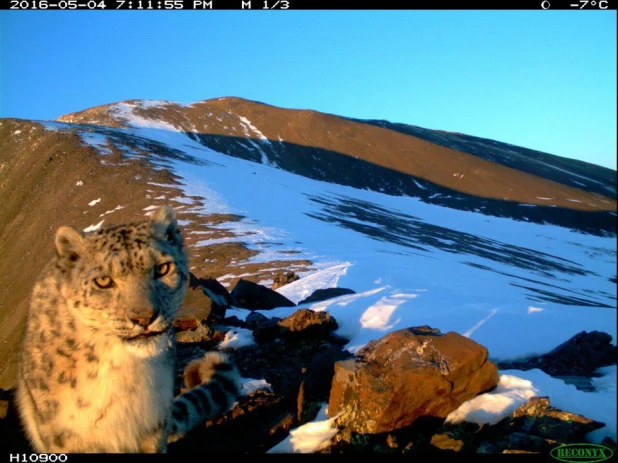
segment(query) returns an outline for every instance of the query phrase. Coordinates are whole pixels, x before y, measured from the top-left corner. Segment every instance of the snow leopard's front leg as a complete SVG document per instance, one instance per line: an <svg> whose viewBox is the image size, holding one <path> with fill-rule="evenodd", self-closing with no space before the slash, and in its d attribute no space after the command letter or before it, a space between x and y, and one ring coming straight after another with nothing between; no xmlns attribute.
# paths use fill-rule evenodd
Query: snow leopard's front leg
<svg viewBox="0 0 618 463"><path fill-rule="evenodd" d="M168 422L165 443L173 442L198 425L218 415L226 412L232 408L241 389L240 374L237 368L225 354L218 352L208 352L204 356L189 363L184 370L185 386L190 389L174 399L170 416ZM163 451L166 445L161 445Z"/></svg>

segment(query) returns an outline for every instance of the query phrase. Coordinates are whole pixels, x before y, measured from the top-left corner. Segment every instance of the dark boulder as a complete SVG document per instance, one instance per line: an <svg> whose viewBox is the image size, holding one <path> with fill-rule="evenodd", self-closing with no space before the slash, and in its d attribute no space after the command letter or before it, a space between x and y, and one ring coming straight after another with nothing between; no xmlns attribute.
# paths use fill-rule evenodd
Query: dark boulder
<svg viewBox="0 0 618 463"><path fill-rule="evenodd" d="M548 453L551 447L555 445L540 437L535 435L516 431L496 437L496 440L483 441L478 446L476 452L482 454L509 453Z"/></svg>
<svg viewBox="0 0 618 463"><path fill-rule="evenodd" d="M325 339L329 338L332 332L338 328L336 320L327 312L316 312L309 309L301 309L296 311L291 315L283 319L278 319L274 318L260 322L253 331L254 339L259 342L269 341L278 338L294 341L302 341L310 338L315 339Z"/></svg>
<svg viewBox="0 0 618 463"><path fill-rule="evenodd" d="M322 404L328 401L332 380L334 373L334 364L338 361L344 360L352 356L348 351L343 350L341 346L332 345L325 350L318 353L313 357L304 371L297 399L297 417L300 423L305 423L313 420L316 416Z"/></svg>
<svg viewBox="0 0 618 463"><path fill-rule="evenodd" d="M213 309L212 314L216 320L222 320L225 316L225 310L229 307L233 305L235 301L226 288L214 278L198 278L194 275L190 273L189 290L201 288L205 295L213 301Z"/></svg>
<svg viewBox="0 0 618 463"><path fill-rule="evenodd" d="M324 311L320 312L313 311L309 309L299 309L289 316L281 320L278 324L280 331L280 336L285 338L298 340L311 338L315 339L328 338L332 332L338 328L337 322L329 313Z"/></svg>
<svg viewBox="0 0 618 463"><path fill-rule="evenodd" d="M192 330L191 329L180 331L176 333L176 341L179 343L203 343L208 342L217 343L223 341L226 331L221 331L213 327L201 323L196 329Z"/></svg>
<svg viewBox="0 0 618 463"><path fill-rule="evenodd" d="M527 370L537 368L552 376L585 376L590 377L595 376L595 370L600 367L616 364L618 353L618 347L611 344L612 336L606 333L597 331L588 332L582 331L548 353L543 355L513 362L500 362L498 365L500 369L514 369ZM585 388L573 383L579 388Z"/></svg>
<svg viewBox="0 0 618 463"><path fill-rule="evenodd" d="M487 427L477 434L477 438L480 442L477 449L478 453L548 452L553 448L560 444L579 443L587 441L586 434L604 426L604 423L600 423L580 415L561 410L551 406L548 397L531 397L527 403L521 405L510 415L495 425Z"/></svg>
<svg viewBox="0 0 618 463"><path fill-rule="evenodd" d="M298 303L298 305L318 302L330 299L344 295L355 294L355 291L345 288L328 288L324 289L320 289L316 290L308 297Z"/></svg>
<svg viewBox="0 0 618 463"><path fill-rule="evenodd" d="M261 388L249 396L240 396L234 409L199 426L182 439L170 445L167 451L171 454L189 454L194 455L207 453L264 453L285 437L289 431L296 423L283 397Z"/></svg>
<svg viewBox="0 0 618 463"><path fill-rule="evenodd" d="M245 321L245 325L247 329L252 329L256 328L259 324L264 322L268 320L266 316L259 312L252 312L246 317Z"/></svg>
<svg viewBox="0 0 618 463"><path fill-rule="evenodd" d="M179 309L174 318L173 323L174 328L178 331L194 330L201 326L210 316L212 307L211 303L212 301L203 294L193 293L190 297L186 299L184 305Z"/></svg>
<svg viewBox="0 0 618 463"><path fill-rule="evenodd" d="M604 427L604 423L597 422L581 415L558 409L550 405L549 397L532 397L528 402L518 407L511 415L498 425L513 430L517 430L562 443L579 442L585 442L585 435L597 429Z"/></svg>
<svg viewBox="0 0 618 463"><path fill-rule="evenodd" d="M266 319L257 324L253 330L253 334L254 338L257 342L269 342L275 339L278 335L280 331L278 324L281 319L274 317L269 319Z"/></svg>
<svg viewBox="0 0 618 463"><path fill-rule="evenodd" d="M189 286L182 306L177 313L173 322L174 326L177 330L194 330L202 323L210 323L222 320L225 315L225 311L232 304L232 299L226 288L221 285L217 280L211 278L207 279L198 278L190 272L189 279Z"/></svg>
<svg viewBox="0 0 618 463"><path fill-rule="evenodd" d="M292 302L284 296L262 285L248 281L249 280L240 279L232 291L231 295L235 301L236 306L252 310L267 310L279 307L293 307L297 305Z"/></svg>
<svg viewBox="0 0 618 463"><path fill-rule="evenodd" d="M221 323L223 325L233 327L247 328L247 325L245 321L239 319L237 316L233 315L225 318L224 319Z"/></svg>

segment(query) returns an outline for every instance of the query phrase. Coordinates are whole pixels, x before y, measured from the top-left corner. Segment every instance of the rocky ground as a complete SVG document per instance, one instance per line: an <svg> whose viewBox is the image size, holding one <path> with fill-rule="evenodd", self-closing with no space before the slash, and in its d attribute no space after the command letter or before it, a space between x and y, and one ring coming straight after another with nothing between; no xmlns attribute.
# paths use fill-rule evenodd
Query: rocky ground
<svg viewBox="0 0 618 463"><path fill-rule="evenodd" d="M465 401L496 386L498 382L498 368L541 368L550 375L573 379L572 383L583 390L590 386L589 379L597 367L616 363L616 348L607 334L582 332L546 355L514 363L496 365L488 359L488 352L483 346L455 333L441 333L438 329L425 326L399 330L370 343L353 356L342 348L346 341L333 335L338 322L326 312L299 309L287 318L280 319L253 312L243 320L225 315L228 306L265 309L294 304L269 288L242 279L230 292L213 278L204 279L192 276L188 295L175 323L178 344L177 395L183 391L182 374L185 364L235 337L240 338L251 333L255 343L225 350L233 356L244 378L264 379L270 386L241 397L233 410L200 426L169 448L169 453L264 453L288 436L290 430L313 420L324 402L329 404L329 417L337 416L335 423L339 431L320 452L332 454L367 453L414 454L495 453L547 453L560 444L586 442L586 434L605 425L576 414L554 408L547 397L534 397L497 424L480 426L472 423L446 424L445 417ZM0 390L0 435L11 451L28 452L29 447L19 425L12 401L12 390ZM317 301L354 291L344 288L313 293L310 300ZM275 286L296 280L291 271L275 276ZM602 444L615 450L616 444L607 438Z"/></svg>

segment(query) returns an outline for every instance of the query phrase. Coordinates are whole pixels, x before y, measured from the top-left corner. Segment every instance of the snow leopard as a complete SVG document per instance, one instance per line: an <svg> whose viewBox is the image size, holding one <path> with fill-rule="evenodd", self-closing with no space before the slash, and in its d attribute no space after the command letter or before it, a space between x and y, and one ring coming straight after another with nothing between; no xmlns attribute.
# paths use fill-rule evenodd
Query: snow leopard
<svg viewBox="0 0 618 463"><path fill-rule="evenodd" d="M210 352L188 364L183 373L188 390L174 398L176 347L172 321L187 291L189 273L188 260L174 210L167 205L154 211L148 219L87 232L68 226L59 227L55 236L55 254L36 281L32 292L17 377L16 404L25 431L35 451L42 453L166 452L168 443L174 441L199 424L231 409L240 391L241 375L229 356L217 351Z"/></svg>

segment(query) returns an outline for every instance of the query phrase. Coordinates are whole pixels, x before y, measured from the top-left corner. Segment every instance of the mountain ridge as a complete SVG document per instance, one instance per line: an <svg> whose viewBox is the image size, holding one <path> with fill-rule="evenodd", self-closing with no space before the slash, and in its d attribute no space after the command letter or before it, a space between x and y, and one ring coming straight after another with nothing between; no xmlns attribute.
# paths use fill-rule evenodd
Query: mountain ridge
<svg viewBox="0 0 618 463"><path fill-rule="evenodd" d="M270 162L278 165L280 154L271 145L284 142L303 147L315 148L345 155L424 180L458 192L489 199L497 199L536 205L549 205L581 210L615 210L615 186L602 185L608 197L598 191L590 193L573 183L565 185L554 180L521 171L471 153L436 143L436 137L419 138L420 130L435 133L439 132L407 125L388 123L386 129L383 122L355 120L309 110L286 109L237 98L222 98L183 105L174 103L131 100L97 107L59 117L58 122L87 123L119 127L126 126L127 109L139 116L155 121L162 120L189 134L199 137L201 142L208 145L222 145L216 137L246 138L259 146L244 146L244 151L262 152ZM498 145L497 149L513 149L513 145L466 136ZM229 147L229 154L238 156L239 149ZM544 153L554 160L565 159ZM605 172L605 168L596 165L596 170ZM244 120L252 120L248 126Z"/></svg>
<svg viewBox="0 0 618 463"><path fill-rule="evenodd" d="M231 156L276 167L309 178L393 195L418 197L423 202L451 208L539 223L549 223L589 233L615 233L616 187L609 169L491 140L381 121L359 121L310 110L292 110L233 97L205 100L190 105L154 100L131 100L99 106L59 117L57 121L129 130L133 127L179 131L204 146Z"/></svg>

